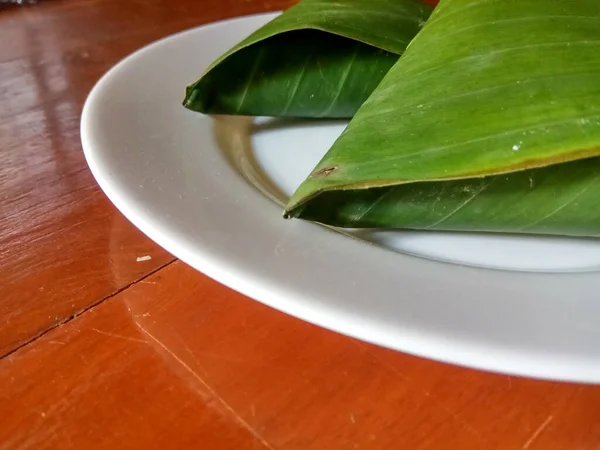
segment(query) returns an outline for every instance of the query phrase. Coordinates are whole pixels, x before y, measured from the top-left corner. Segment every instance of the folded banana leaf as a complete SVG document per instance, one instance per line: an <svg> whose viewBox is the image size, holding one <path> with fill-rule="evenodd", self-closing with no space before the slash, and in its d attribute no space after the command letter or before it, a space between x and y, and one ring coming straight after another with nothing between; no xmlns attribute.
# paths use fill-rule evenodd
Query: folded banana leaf
<svg viewBox="0 0 600 450"><path fill-rule="evenodd" d="M351 118L376 87L426 21L433 8L417 0L304 0L267 24L215 61L198 81L187 88L184 106L200 113L257 116Z"/></svg>
<svg viewBox="0 0 600 450"><path fill-rule="evenodd" d="M551 234L581 236L600 236L600 157L600 94L600 2L595 0L442 0L421 32L354 117L345 131L287 204L286 215L343 227L370 227Z"/></svg>

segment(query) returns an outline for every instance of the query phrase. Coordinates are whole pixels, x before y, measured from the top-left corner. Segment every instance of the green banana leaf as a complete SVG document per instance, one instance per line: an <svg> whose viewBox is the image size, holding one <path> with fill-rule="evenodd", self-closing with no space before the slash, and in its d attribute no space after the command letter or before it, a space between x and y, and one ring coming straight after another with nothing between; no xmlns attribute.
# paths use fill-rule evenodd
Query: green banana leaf
<svg viewBox="0 0 600 450"><path fill-rule="evenodd" d="M215 61L198 81L187 88L184 106L192 110L208 114L247 115L256 116L350 118L373 91L429 17L433 8L416 0L304 0L261 28Z"/></svg>
<svg viewBox="0 0 600 450"><path fill-rule="evenodd" d="M372 227L557 234L583 236L600 236L600 157L600 120L600 2L595 0L442 0L421 32L350 122L349 126L287 204L286 215L344 227Z"/></svg>

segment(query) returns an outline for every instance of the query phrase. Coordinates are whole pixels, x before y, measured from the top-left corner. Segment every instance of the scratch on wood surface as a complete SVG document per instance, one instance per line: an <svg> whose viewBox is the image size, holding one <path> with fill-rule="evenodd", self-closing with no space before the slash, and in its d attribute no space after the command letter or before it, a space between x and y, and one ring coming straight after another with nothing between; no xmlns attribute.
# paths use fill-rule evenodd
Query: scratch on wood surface
<svg viewBox="0 0 600 450"><path fill-rule="evenodd" d="M201 371L205 378L208 378L208 374L196 356L185 342L184 340L178 337L181 343L189 355L191 356L199 370Z"/></svg>
<svg viewBox="0 0 600 450"><path fill-rule="evenodd" d="M140 330L174 359L195 379L207 390L209 394L217 400L220 404L238 423L241 426L253 435L255 439L263 444L267 449L274 450L276 449L270 444L252 427L222 398L212 389L208 383L193 370L181 359L157 338L145 329L142 325L135 321L135 323Z"/></svg>
<svg viewBox="0 0 600 450"><path fill-rule="evenodd" d="M35 135L39 137L43 140L46 140L47 138L43 131L42 131L37 127L33 126L35 127L30 127L30 129Z"/></svg>
<svg viewBox="0 0 600 450"><path fill-rule="evenodd" d="M420 392L427 397L432 399L439 408L454 418L458 423L462 425L464 429L485 442L488 440L475 428L466 420L456 412L447 407L427 390L420 388ZM371 356L382 365L395 373L408 383L414 385L416 384L413 379L407 376L394 366L382 359L374 352L370 351ZM362 348L368 351L371 350L366 345L358 341L353 341L356 343Z"/></svg>
<svg viewBox="0 0 600 450"><path fill-rule="evenodd" d="M94 328L92 328L92 330L100 334L111 337L130 341L139 343L148 344L150 343L147 341L131 337L125 336L120 335L108 332L102 331L98 329Z"/></svg>
<svg viewBox="0 0 600 450"><path fill-rule="evenodd" d="M352 339L351 342L353 342L364 351L368 352L373 358L383 366L390 370L399 376L404 380L412 384L414 384L413 380L407 376L396 367L388 363L379 357L376 353L372 352L370 348L365 344L359 341Z"/></svg>
<svg viewBox="0 0 600 450"><path fill-rule="evenodd" d="M250 409L252 417L252 426L253 428L256 427L256 413L254 404L251 404ZM256 448L255 447L256 440L255 438L252 442L252 449Z"/></svg>
<svg viewBox="0 0 600 450"><path fill-rule="evenodd" d="M532 444L540 435L547 427L553 419L553 415L550 415L534 432L530 437L525 443L522 448L522 450L527 450Z"/></svg>
<svg viewBox="0 0 600 450"><path fill-rule="evenodd" d="M448 408L435 399L429 392L423 391L427 396L434 399L439 407L444 411L451 415L455 420L463 426L465 430L476 436L483 441L487 443L487 440L482 434L460 415L454 411Z"/></svg>
<svg viewBox="0 0 600 450"><path fill-rule="evenodd" d="M203 357L225 362L237 364L251 365L259 367L270 368L291 372L293 371L290 367L270 362L261 361L254 361L250 359L246 358L234 357L226 356L205 351L198 352Z"/></svg>

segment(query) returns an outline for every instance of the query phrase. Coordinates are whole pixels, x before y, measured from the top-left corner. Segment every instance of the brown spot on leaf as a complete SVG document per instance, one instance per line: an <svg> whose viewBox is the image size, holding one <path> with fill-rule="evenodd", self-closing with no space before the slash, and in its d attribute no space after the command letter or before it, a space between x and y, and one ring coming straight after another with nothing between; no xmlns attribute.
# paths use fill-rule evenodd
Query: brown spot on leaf
<svg viewBox="0 0 600 450"><path fill-rule="evenodd" d="M314 171L311 175L311 176L316 177L326 177L332 173L334 171L338 169L338 166L330 166L332 167L327 167Z"/></svg>

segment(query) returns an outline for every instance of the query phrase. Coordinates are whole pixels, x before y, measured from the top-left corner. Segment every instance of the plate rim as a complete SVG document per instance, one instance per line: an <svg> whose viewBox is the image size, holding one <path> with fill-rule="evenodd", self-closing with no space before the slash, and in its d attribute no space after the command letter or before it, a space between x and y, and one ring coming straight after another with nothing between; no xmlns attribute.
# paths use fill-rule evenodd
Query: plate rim
<svg viewBox="0 0 600 450"><path fill-rule="evenodd" d="M184 262L226 286L273 308L324 328L368 342L414 355L443 362L492 372L555 380L582 382L600 382L600 357L595 361L586 361L570 356L563 359L554 354L551 358L496 347L493 358L481 358L482 353L489 352L491 347L431 333L416 332L412 329L398 330L351 313L327 306L288 289L282 285L265 284L256 274L235 270L208 254L197 254L192 252L145 217L136 210L136 201L120 191L111 180L111 170L101 161L102 151L94 142L91 117L95 114L96 104L113 78L119 76L121 70L130 64L135 64L135 59L154 51L162 44L197 32L231 25L238 21L251 20L266 21L280 13L264 13L223 20L181 31L148 44L124 58L106 72L94 86L87 97L82 111L80 132L84 155L92 173L97 182L109 199L126 218L152 240ZM492 269L457 266L452 270L475 273L485 272L493 278L507 276ZM549 275L533 272L516 276L529 277L533 283ZM594 273L558 274L562 277L590 277ZM319 227L319 233L331 233L330 238L337 240L333 235L343 237L336 232ZM444 262L428 261L426 263L447 266L452 265ZM417 256L402 255L406 258L421 259ZM370 329L367 334L358 330ZM357 242L348 245L366 245Z"/></svg>

